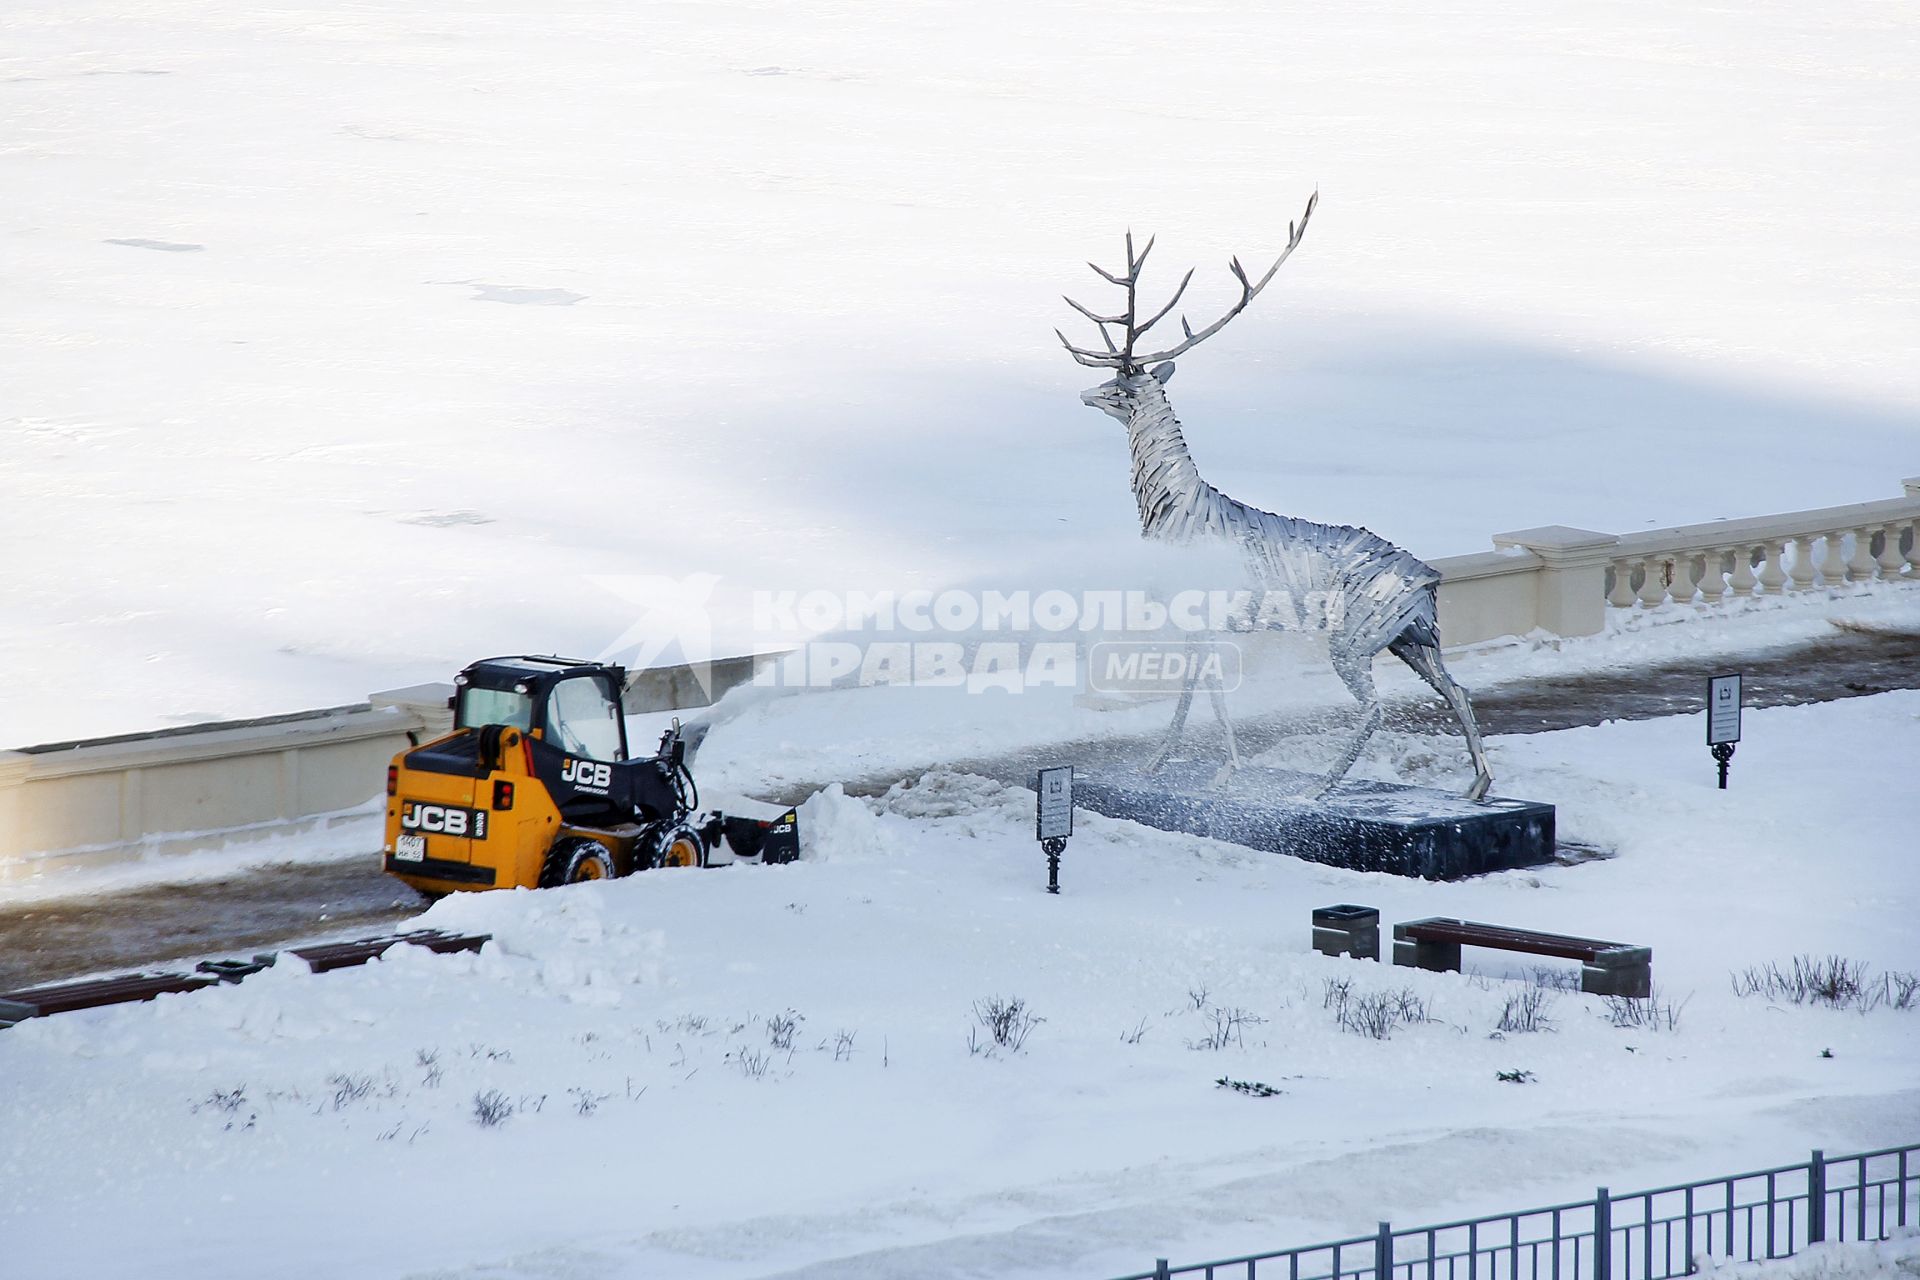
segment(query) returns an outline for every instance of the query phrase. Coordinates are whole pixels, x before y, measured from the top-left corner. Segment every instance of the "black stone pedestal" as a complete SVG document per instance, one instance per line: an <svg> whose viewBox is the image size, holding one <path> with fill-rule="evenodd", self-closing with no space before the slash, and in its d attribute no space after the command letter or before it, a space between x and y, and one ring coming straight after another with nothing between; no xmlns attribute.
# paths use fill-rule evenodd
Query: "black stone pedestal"
<svg viewBox="0 0 1920 1280"><path fill-rule="evenodd" d="M1355 870L1378 871L1431 879L1452 879L1552 861L1555 845L1555 812L1551 805L1495 798L1475 803L1453 793L1361 780L1344 781L1325 797L1314 798L1322 780L1309 774L1244 766L1222 787L1211 786L1219 764L1173 760L1151 775L1124 766L1075 774L1074 800L1077 807L1167 830L1201 835Z"/></svg>

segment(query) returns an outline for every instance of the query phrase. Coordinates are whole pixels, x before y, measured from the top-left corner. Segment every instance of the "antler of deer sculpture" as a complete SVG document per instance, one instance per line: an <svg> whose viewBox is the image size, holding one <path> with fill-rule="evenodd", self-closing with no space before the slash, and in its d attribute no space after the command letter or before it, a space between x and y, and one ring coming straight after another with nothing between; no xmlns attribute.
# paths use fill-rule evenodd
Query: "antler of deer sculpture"
<svg viewBox="0 0 1920 1280"><path fill-rule="evenodd" d="M1140 339L1175 309L1194 274L1190 268L1167 303L1142 322L1137 289L1154 240L1136 255L1128 232L1124 274L1088 264L1104 280L1126 291L1125 311L1104 316L1068 297L1070 307L1096 324L1105 351L1077 347L1056 329L1065 348L1082 365L1114 370L1113 378L1083 393L1081 400L1125 425L1132 457L1132 484L1144 538L1181 543L1217 537L1239 543L1266 598L1255 625L1263 629L1327 632L1332 667L1362 706L1360 727L1325 780L1322 794L1345 775L1383 718L1371 671L1373 658L1384 649L1403 661L1444 699L1458 721L1477 774L1466 796L1483 798L1492 779L1467 691L1452 679L1443 664L1437 621L1437 570L1364 528L1321 524L1270 513L1233 499L1206 482L1192 460L1165 389L1175 369L1171 361L1221 330L1266 287L1302 239L1319 198L1316 191L1275 263L1255 282L1235 257L1229 262L1241 296L1219 319L1197 331L1182 316L1183 339L1164 350L1139 354ZM1196 683L1190 675L1162 748L1150 768L1162 765L1180 741ZM1230 771L1239 761L1222 689L1209 683L1213 707L1227 734Z"/></svg>

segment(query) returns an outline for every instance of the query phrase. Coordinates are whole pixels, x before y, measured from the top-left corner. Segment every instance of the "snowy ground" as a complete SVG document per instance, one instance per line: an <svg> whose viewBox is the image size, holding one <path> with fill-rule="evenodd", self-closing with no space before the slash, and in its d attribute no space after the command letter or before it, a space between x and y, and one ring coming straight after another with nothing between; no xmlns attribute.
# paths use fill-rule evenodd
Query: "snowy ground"
<svg viewBox="0 0 1920 1280"><path fill-rule="evenodd" d="M1030 554L1067 561L1132 536L1118 433L1074 398L1088 381L1049 333L1128 227L1161 232L1162 281L1197 262L1196 315L1227 299L1226 254L1268 254L1316 185L1323 201L1307 241L1257 308L1183 363L1173 391L1204 469L1238 496L1301 516L1364 523L1428 557L1484 548L1490 532L1558 522L1613 531L1886 497L1913 471L1919 279L1908 239L1920 176L1906 160L1920 61L1910 15L1872 0L1714 7L1629 0L1600 12L1518 3L1243 6L1022 3L473 6L423 0L372 6L17 0L0 21L0 453L0 659L27 678L0 691L0 745L335 703L448 672L484 651L599 651L646 610L602 575L717 573L721 648L752 643L737 596L748 587L937 585Z"/></svg>
<svg viewBox="0 0 1920 1280"><path fill-rule="evenodd" d="M1802 952L1842 954L1880 969L1920 969L1908 775L1920 746L1920 692L1750 713L1733 791L1713 791L1695 716L1495 740L1495 766L1513 792L1557 802L1567 835L1607 845L1616 857L1447 885L1344 872L1081 815L1056 899L1044 895L1028 794L948 772L870 803L828 792L806 806L807 859L791 866L658 874L557 892L464 895L433 908L424 923L496 935L478 957L406 952L369 968L316 977L286 966L229 989L23 1024L0 1037L0 1235L31 1274L94 1275L142 1269L214 1277L289 1276L1094 1276L1136 1269L1156 1256L1209 1256L1527 1205L1786 1161L1816 1145L1837 1152L1907 1140L1920 1130L1920 1009L1844 1012L1735 998L1730 972ZM1546 1031L1492 1035L1525 967L1483 956L1479 977L1419 973L1320 957L1307 948L1309 907L1341 900L1376 904L1387 921L1450 913L1648 943L1673 1028L1617 1028L1599 999L1556 993ZM1421 998L1433 1019L1378 1041L1339 1030L1325 1004L1328 979ZM1019 996L1040 1019L1021 1052L970 1053L976 1001ZM1221 1075L1283 1090L1260 1100L1215 1087ZM476 1122L477 1101L494 1096L514 1113L494 1128ZM1203 1046L1240 1014L1226 1048Z"/></svg>
<svg viewBox="0 0 1920 1280"><path fill-rule="evenodd" d="M1868 1245L1838 1244L1817 1246L1792 1259L1743 1266L1726 1277L1731 1280L1734 1275L1755 1280L1847 1280L1852 1277L1875 1280L1907 1280L1920 1275L1920 1233L1909 1227L1906 1234L1888 1242Z"/></svg>

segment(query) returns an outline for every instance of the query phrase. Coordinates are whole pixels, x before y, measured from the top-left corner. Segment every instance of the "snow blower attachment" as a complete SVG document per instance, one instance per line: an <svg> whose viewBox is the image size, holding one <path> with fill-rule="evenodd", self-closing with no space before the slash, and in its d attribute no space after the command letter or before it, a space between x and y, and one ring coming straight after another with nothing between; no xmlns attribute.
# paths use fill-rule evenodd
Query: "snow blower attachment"
<svg viewBox="0 0 1920 1280"><path fill-rule="evenodd" d="M652 756L631 760L620 696L626 677L621 667L552 657L517 656L488 659L471 665L456 678L454 731L397 755L388 769L384 867L430 897L458 890L545 887L620 876L651 867L708 865L712 854L725 853L724 861L790 862L798 855L797 815L791 810L769 821L702 810L677 720Z"/></svg>

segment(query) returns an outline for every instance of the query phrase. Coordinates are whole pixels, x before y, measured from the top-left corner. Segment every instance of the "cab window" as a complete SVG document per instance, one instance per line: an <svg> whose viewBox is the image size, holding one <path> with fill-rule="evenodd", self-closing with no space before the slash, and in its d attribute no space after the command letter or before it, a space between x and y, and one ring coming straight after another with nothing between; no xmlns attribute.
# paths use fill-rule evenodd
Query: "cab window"
<svg viewBox="0 0 1920 1280"><path fill-rule="evenodd" d="M501 725L526 731L531 724L532 698L525 693L468 686L461 690L458 720L459 727L476 727L488 725Z"/></svg>
<svg viewBox="0 0 1920 1280"><path fill-rule="evenodd" d="M620 708L599 678L584 676L560 681L549 693L546 740L570 754L601 761L621 760Z"/></svg>

